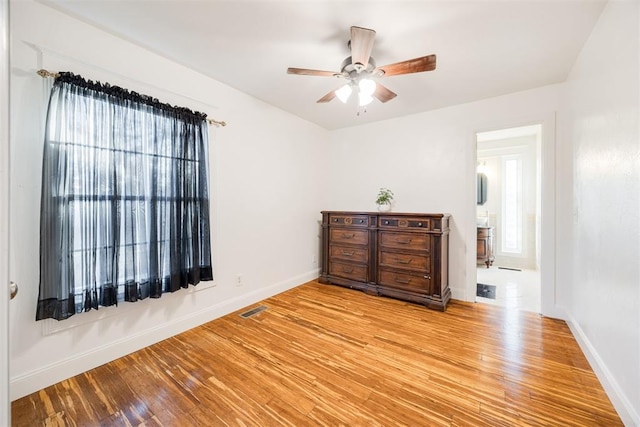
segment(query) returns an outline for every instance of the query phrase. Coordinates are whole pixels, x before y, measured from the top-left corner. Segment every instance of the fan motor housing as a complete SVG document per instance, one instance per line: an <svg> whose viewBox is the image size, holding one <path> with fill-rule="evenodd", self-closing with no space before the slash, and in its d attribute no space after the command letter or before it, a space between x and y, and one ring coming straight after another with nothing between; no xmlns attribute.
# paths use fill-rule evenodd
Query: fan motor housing
<svg viewBox="0 0 640 427"><path fill-rule="evenodd" d="M363 64L357 63L353 64L351 55L342 62L341 68L341 72L353 78L363 73L366 75L371 73L376 67L375 61L373 57L370 57L367 66L363 68Z"/></svg>

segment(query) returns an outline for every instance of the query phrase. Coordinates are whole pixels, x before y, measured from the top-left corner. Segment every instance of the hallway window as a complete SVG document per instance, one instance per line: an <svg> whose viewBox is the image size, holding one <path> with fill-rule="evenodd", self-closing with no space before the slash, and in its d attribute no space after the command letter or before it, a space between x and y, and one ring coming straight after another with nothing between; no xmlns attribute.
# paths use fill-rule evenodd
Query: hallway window
<svg viewBox="0 0 640 427"><path fill-rule="evenodd" d="M522 184L522 159L520 155L504 156L502 160L503 191L502 222L502 251L507 253L516 254L521 254L523 250L522 246L523 236L522 211L522 193L523 189Z"/></svg>

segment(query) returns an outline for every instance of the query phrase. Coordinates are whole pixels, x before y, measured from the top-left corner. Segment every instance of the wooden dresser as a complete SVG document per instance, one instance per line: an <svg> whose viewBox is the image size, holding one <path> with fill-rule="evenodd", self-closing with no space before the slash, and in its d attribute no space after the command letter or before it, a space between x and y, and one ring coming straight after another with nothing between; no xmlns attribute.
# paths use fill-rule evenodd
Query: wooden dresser
<svg viewBox="0 0 640 427"><path fill-rule="evenodd" d="M322 211L322 271L319 281L362 290L373 295L382 295L423 304L430 308L444 311L451 297L451 292L448 285L448 256L449 214L443 214Z"/></svg>
<svg viewBox="0 0 640 427"><path fill-rule="evenodd" d="M493 263L495 258L493 252L494 231L494 227L482 226L477 226L477 261L483 262L489 268Z"/></svg>

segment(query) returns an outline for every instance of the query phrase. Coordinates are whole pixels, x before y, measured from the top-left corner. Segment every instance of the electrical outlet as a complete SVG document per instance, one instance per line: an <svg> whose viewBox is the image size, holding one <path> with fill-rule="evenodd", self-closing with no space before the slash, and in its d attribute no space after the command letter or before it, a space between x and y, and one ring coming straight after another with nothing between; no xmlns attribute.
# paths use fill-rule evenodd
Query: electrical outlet
<svg viewBox="0 0 640 427"><path fill-rule="evenodd" d="M237 274L236 277L236 286L242 286L243 284L243 275L241 274Z"/></svg>
<svg viewBox="0 0 640 427"><path fill-rule="evenodd" d="M318 264L318 260L317 255L313 254L312 257L312 263L313 265L317 265Z"/></svg>

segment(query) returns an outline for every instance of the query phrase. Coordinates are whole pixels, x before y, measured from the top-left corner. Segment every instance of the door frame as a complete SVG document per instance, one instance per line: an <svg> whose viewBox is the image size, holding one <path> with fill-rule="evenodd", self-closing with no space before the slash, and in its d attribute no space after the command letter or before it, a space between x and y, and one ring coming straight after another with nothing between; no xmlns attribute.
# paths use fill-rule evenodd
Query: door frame
<svg viewBox="0 0 640 427"><path fill-rule="evenodd" d="M471 136L473 151L469 174L469 188L475 188L476 182L477 152L477 144L476 135L481 132L541 124L540 171L541 198L540 203L540 269L541 291L541 314L550 317L564 319L565 315L563 310L558 305L556 298L556 212L556 112L518 119L498 121L474 129ZM467 301L475 301L476 287L476 252L468 254L468 267L473 266L473 274L468 275ZM473 221L467 241L467 247L476 248L476 191L470 191L474 198L469 200L470 211L474 213L469 218Z"/></svg>
<svg viewBox="0 0 640 427"><path fill-rule="evenodd" d="M0 131L0 287L5 288L0 299L0 426L10 426L9 363L9 307L10 295L9 286L10 282L9 267L9 146L9 28L9 0L0 0L0 27L2 32L0 36Z"/></svg>

